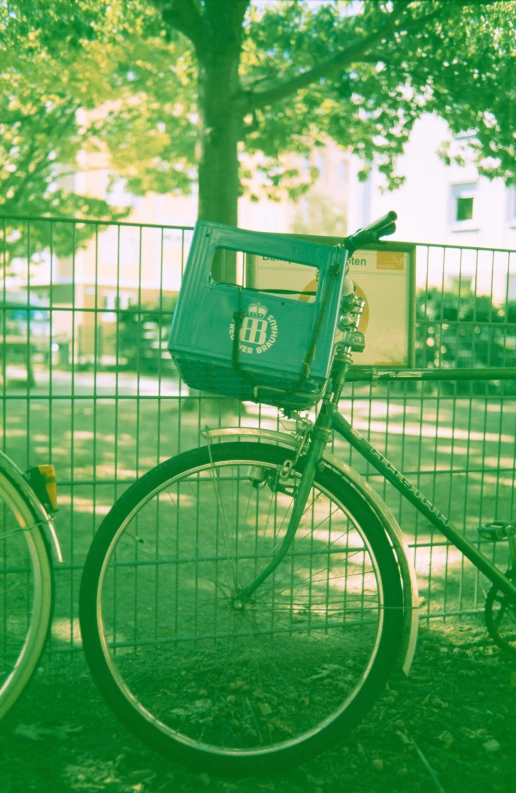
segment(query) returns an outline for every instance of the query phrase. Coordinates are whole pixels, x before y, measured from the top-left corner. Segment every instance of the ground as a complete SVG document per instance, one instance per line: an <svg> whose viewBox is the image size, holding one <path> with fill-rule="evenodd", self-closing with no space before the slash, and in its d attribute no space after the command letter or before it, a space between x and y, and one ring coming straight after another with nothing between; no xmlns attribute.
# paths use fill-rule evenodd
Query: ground
<svg viewBox="0 0 516 793"><path fill-rule="evenodd" d="M52 385L40 380L30 394L23 388L9 390L4 405L5 449L21 467L50 459L57 465L61 505L57 526L66 562L56 575L57 603L50 649L22 702L0 728L0 793L56 793L106 791L113 793L192 793L207 790L217 793L414 793L463 793L516 793L514 705L516 701L516 659L506 658L488 640L480 617L432 619L421 635L410 679L396 679L367 719L336 748L283 776L245 779L219 779L201 770L189 771L146 749L117 722L96 692L83 659L76 615L78 586L86 552L103 515L129 483L159 460L203 443L200 431L206 425L234 425L237 421L277 428L276 421L264 407L243 414L218 402L178 399L171 383L120 377L114 399L113 376L86 373L72 381L64 375ZM514 503L514 444L516 413L514 400L456 397L386 394L378 390L370 401L367 396L342 406L362 431L431 497L473 539L480 522L512 515ZM487 582L453 549L447 548L411 507L401 509L398 494L369 477L396 514L414 551L424 614L478 609L483 600ZM335 451L364 473L372 473L340 442ZM497 562L504 568L503 547L496 551ZM484 546L492 559L496 548Z"/></svg>
<svg viewBox="0 0 516 793"><path fill-rule="evenodd" d="M201 770L190 771L145 748L117 722L99 696L89 676L81 653L46 655L27 693L0 729L0 773L2 793L57 793L106 791L110 793L199 793L206 790L216 793L364 793L428 793L516 793L515 743L516 658L508 657L490 643L479 616L465 620L431 620L428 627L422 627L410 678L393 677L384 695L364 721L336 747L306 764L277 776L241 779L216 777Z"/></svg>

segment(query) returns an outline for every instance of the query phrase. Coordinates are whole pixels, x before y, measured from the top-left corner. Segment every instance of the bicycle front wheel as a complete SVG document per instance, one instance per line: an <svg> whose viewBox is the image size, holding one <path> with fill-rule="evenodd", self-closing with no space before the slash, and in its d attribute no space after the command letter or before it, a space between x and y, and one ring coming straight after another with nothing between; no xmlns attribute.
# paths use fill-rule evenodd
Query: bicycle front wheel
<svg viewBox="0 0 516 793"><path fill-rule="evenodd" d="M37 666L45 645L51 621L53 604L53 581L52 564L48 545L41 525L24 495L7 475L0 473L0 720L4 717L23 693Z"/></svg>
<svg viewBox="0 0 516 793"><path fill-rule="evenodd" d="M286 532L302 461L286 483L279 477L286 460L293 458L291 450L261 443L224 443L179 455L152 470L125 492L103 521L89 552L81 584L80 616L84 647L92 674L108 702L125 725L153 747L180 760L225 772L254 773L304 759L359 722L382 688L399 651L402 629L402 595L399 571L389 542L371 507L350 483L328 469L318 473L295 538L282 562L245 603L237 595L267 566Z"/></svg>

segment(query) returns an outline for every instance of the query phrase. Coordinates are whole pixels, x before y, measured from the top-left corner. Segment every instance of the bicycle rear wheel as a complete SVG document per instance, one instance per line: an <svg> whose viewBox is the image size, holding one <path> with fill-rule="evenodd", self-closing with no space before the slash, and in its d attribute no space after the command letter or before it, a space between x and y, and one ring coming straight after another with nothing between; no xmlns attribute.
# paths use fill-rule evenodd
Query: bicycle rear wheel
<svg viewBox="0 0 516 793"><path fill-rule="evenodd" d="M52 564L48 545L38 519L24 495L16 485L6 474L0 472L0 720L8 713L26 688L37 666L45 645L51 621L53 602L53 583Z"/></svg>
<svg viewBox="0 0 516 793"><path fill-rule="evenodd" d="M159 465L126 491L105 518L90 549L81 583L80 617L84 648L92 674L108 702L126 726L152 746L177 759L225 772L255 773L300 760L324 748L361 719L383 687L400 647L402 628L402 595L399 572L390 544L371 507L349 482L327 469L319 472L295 538L280 566L260 585L248 603L239 602L238 593L264 569L285 533L302 462L285 486L278 475L292 451L262 443L224 443L208 448L188 452Z"/></svg>
<svg viewBox="0 0 516 793"><path fill-rule="evenodd" d="M509 653L514 657L516 656L516 605L514 601L499 589L497 585L493 584L488 593L485 604L485 618L488 631L491 637L500 648ZM516 569L508 569L505 574L513 583L516 582Z"/></svg>

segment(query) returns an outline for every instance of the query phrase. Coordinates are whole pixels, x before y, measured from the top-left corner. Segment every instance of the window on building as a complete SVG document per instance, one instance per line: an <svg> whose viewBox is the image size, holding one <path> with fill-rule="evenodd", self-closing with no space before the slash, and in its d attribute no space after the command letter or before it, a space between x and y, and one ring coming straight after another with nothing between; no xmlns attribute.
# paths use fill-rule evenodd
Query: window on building
<svg viewBox="0 0 516 793"><path fill-rule="evenodd" d="M122 292L119 294L114 290L104 291L101 298L102 302L102 308L106 310L101 315L103 322L116 322L117 311L122 310L126 310L129 306L133 304L132 295L126 292Z"/></svg>
<svg viewBox="0 0 516 793"><path fill-rule="evenodd" d="M101 298L102 302L102 308L108 311L103 312L101 316L102 321L106 323L112 323L116 322L116 314L113 310L115 309L116 305L116 296L117 296L115 291L111 291L107 292L104 292Z"/></svg>
<svg viewBox="0 0 516 793"><path fill-rule="evenodd" d="M339 164L338 171L339 181L343 182L347 182L348 180L348 163L344 161L340 161Z"/></svg>
<svg viewBox="0 0 516 793"><path fill-rule="evenodd" d="M316 157L316 166L319 172L319 175L322 176L325 174L326 166L326 164L324 156L320 153L318 153Z"/></svg>
<svg viewBox="0 0 516 793"><path fill-rule="evenodd" d="M473 208L474 196L458 196L456 204L456 220L459 221L471 220L473 217Z"/></svg>
<svg viewBox="0 0 516 793"><path fill-rule="evenodd" d="M468 224L474 220L475 212L475 197L476 183L454 185L452 188L452 202L451 220L453 224Z"/></svg>

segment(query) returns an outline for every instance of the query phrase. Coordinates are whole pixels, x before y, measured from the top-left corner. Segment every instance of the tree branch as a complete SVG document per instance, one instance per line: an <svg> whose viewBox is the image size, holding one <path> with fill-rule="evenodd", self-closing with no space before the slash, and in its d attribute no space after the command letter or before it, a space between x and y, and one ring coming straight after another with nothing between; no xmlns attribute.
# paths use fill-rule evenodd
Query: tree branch
<svg viewBox="0 0 516 793"><path fill-rule="evenodd" d="M401 26L397 24L399 19L403 15L411 0L403 0L391 15L388 23L377 31L335 55L331 58L305 72L294 77L279 85L267 90L247 93L247 112L259 107L267 106L286 98L320 79L329 75L347 65L365 60L367 51L388 35L398 31L407 31L415 27L419 27L438 16L444 7L440 6L432 13L420 18L415 18L405 25Z"/></svg>
<svg viewBox="0 0 516 793"><path fill-rule="evenodd" d="M76 168L73 170L62 172L56 172L56 179L61 179L70 176L75 176L79 174L83 174L98 171L106 171L104 164L103 166L92 167L88 167L87 171Z"/></svg>
<svg viewBox="0 0 516 793"><path fill-rule="evenodd" d="M46 169L51 169L54 164L54 161L48 159L48 152L43 152L39 159L34 160L36 142L33 138L28 152L25 158L25 175L17 187L12 198L10 203L16 205L23 197L23 193L27 184ZM55 130L59 130L60 134L65 137L64 132L75 120L76 113L79 107L77 106L70 109L66 109L62 116L58 117L51 126ZM28 167L31 163L34 166L30 172Z"/></svg>
<svg viewBox="0 0 516 793"><path fill-rule="evenodd" d="M12 126L14 124L19 122L23 122L27 120L41 115L40 111L35 111L35 112L24 114L15 114L11 116L7 117L0 117L0 124Z"/></svg>
<svg viewBox="0 0 516 793"><path fill-rule="evenodd" d="M168 25L183 33L192 41L199 57L208 49L212 48L212 38L210 29L200 11L197 3L193 0L162 0L160 3L163 21Z"/></svg>

